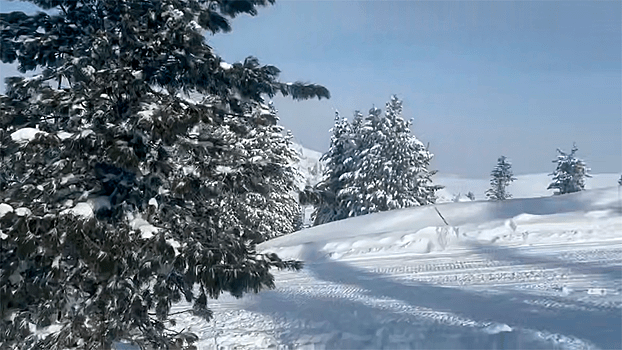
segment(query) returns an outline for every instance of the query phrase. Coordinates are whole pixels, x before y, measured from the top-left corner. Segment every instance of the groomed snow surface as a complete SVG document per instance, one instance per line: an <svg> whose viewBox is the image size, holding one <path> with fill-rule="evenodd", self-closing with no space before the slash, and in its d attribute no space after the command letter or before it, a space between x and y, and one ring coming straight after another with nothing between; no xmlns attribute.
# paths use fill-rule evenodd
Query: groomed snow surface
<svg viewBox="0 0 622 350"><path fill-rule="evenodd" d="M209 323L191 315L181 319L176 328L191 330L200 336L199 349L571 349L621 349L622 345L622 211L619 187L611 187L566 195L492 202L462 202L407 209L358 217L311 228L263 243L259 248L264 251L275 252L284 258L304 259L305 267L301 272L275 271L277 289L238 299L226 295L209 303L216 316ZM173 312L189 309L187 304L174 306Z"/></svg>

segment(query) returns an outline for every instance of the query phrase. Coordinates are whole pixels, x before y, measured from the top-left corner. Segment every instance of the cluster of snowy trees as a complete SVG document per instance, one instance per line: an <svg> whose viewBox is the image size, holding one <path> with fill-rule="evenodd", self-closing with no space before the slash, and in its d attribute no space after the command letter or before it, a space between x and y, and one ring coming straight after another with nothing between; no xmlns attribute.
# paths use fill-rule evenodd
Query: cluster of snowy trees
<svg viewBox="0 0 622 350"><path fill-rule="evenodd" d="M48 1L30 0L44 11L30 16L21 12L0 14L0 58L5 64L17 61L19 70L41 72L30 78L18 77L8 78L6 93L0 99L0 349L108 349L121 338L145 348L192 348L196 335L169 329L175 319L169 315L172 304L183 299L192 304L188 312L209 319L207 300L227 291L236 296L274 286L270 268L300 269L302 263L255 252L257 242L295 230L299 215L294 193L293 152L277 121L276 110L266 106L262 96L288 95L296 99L329 98L328 90L319 85L279 82L277 67L262 65L253 57L232 65L223 62L205 42L204 34L231 31L229 20L239 14L256 15L259 6L270 4L273 0L183 0L107 1L66 0Z"/></svg>
<svg viewBox="0 0 622 350"><path fill-rule="evenodd" d="M443 187L432 184L431 176L436 172L428 170L432 155L424 145L411 133L410 124L402 118L402 103L396 96L392 96L391 100L387 102L384 114L379 108L372 108L366 116L357 111L351 122L336 113L334 126L332 130L330 149L320 159L326 164L322 180L312 188L306 188L300 196L301 203L315 205L313 216L314 226L364 214L435 203L435 192ZM584 189L585 178L590 176L584 162L575 156L576 145L571 153L567 154L558 149L557 168L553 174L553 181L547 189L557 189L555 195L576 192ZM513 174L510 161L502 155L491 173L490 188L485 193L488 199L498 201L507 199L512 197L506 188L516 179ZM474 195L470 192L467 197L474 201Z"/></svg>
<svg viewBox="0 0 622 350"><path fill-rule="evenodd" d="M575 143L569 154L557 148L558 158L552 162L557 163L556 170L550 174L553 180L547 188L557 190L553 193L556 195L572 193L584 190L585 186L585 179L590 177L589 170L584 161L576 157L577 147ZM511 198L511 194L507 191L507 186L513 181L517 179L512 176L511 164L505 156L501 156L498 160L497 165L491 173L490 189L486 191L487 197L491 200L503 200Z"/></svg>
<svg viewBox="0 0 622 350"><path fill-rule="evenodd" d="M315 193L316 205L314 216L314 224L316 225L370 213L434 203L436 199L435 192L442 187L432 184L431 177L435 172L428 169L433 155L428 150L410 131L411 122L402 119L402 103L396 96L392 96L383 113L379 108L372 108L366 116L356 111L352 123L337 114L332 132L330 149L321 158L326 164L323 178L310 193Z"/></svg>

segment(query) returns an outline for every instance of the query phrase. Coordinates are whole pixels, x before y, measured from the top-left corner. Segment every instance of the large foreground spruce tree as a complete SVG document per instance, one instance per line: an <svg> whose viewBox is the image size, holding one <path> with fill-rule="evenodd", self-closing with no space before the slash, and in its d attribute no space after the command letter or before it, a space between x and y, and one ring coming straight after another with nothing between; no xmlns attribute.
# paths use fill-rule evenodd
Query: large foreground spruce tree
<svg viewBox="0 0 622 350"><path fill-rule="evenodd" d="M276 67L260 65L254 57L232 65L224 63L204 41L204 34L230 31L229 19L241 14L255 15L258 7L272 0L30 0L44 11L31 16L20 12L0 14L0 60L18 63L19 70L41 72L32 78L8 78L6 95L0 96L0 349L108 349L118 340L128 340L144 348L188 348L197 339L194 335L170 329L175 324L169 313L172 303L185 300L191 303L188 312L210 318L207 300L227 291L236 296L274 286L270 268L300 268L300 263L255 252L255 243L291 231L297 208L292 196L293 170L288 165L293 155L278 126L275 111L263 105L263 97L280 93L297 99L329 97L326 88L310 84L279 82Z"/></svg>

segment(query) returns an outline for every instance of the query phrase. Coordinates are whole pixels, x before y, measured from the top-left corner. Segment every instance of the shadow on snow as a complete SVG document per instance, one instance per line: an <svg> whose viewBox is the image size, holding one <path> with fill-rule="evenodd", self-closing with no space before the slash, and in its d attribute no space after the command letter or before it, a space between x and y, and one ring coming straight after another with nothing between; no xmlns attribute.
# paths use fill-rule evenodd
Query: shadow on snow
<svg viewBox="0 0 622 350"><path fill-rule="evenodd" d="M327 257L312 244L308 244L304 259L310 261L305 268L306 272L321 280L364 289L361 293L369 297L396 300L424 313L426 309L438 312L446 312L481 324L490 322L506 324L513 328L511 332L503 331L490 334L480 327L473 327L448 324L446 318L431 322L417 313L402 312L337 297L316 297L272 291L261 293L247 309L290 319L294 318L302 322L326 322L322 329L334 330L332 336L325 335L323 342L329 348L383 348L389 340L398 347L431 348L497 349L506 348L549 348L554 345L546 340L546 334L539 338L533 331L542 331L567 337L557 341L573 341L576 337L604 349L622 349L622 316L619 308L609 308L581 307L566 299L557 299L569 308L554 308L524 303L537 296L514 291L509 294L479 293L456 288L438 286L417 282L403 282L392 280L387 276L370 272ZM562 261L524 255L514 249L494 249L472 246L475 252L487 254L496 259L515 261L536 266L565 267L581 272L594 274L619 282L621 277L615 270L583 264L564 265ZM284 332L281 336L283 342L292 341L295 335ZM312 329L301 330L311 336Z"/></svg>

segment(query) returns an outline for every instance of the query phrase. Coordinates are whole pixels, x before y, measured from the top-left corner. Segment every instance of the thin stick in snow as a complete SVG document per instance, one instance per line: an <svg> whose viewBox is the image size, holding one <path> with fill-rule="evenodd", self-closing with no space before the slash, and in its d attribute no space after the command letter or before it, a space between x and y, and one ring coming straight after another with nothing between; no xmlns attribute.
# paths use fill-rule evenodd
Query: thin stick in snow
<svg viewBox="0 0 622 350"><path fill-rule="evenodd" d="M448 222L445 219L437 208L438 207L434 207L434 208L443 221L447 226L449 226Z"/></svg>

